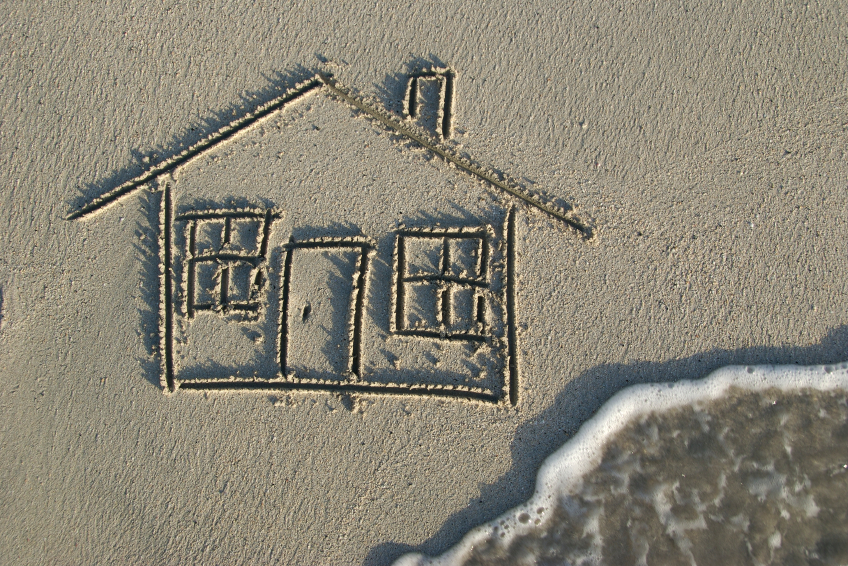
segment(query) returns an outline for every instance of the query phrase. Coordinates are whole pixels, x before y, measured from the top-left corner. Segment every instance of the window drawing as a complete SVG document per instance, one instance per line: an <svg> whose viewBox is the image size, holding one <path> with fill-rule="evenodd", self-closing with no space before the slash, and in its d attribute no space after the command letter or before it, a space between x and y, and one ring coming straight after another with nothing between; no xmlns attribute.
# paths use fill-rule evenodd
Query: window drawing
<svg viewBox="0 0 848 566"><path fill-rule="evenodd" d="M396 334L421 337L476 341L483 341L487 338L486 314L490 284L488 276L489 247L488 234L484 228L473 231L403 231L398 234L396 246L395 303L394 329Z"/></svg>
<svg viewBox="0 0 848 566"><path fill-rule="evenodd" d="M187 249L185 271L185 313L190 319L199 311L211 311L224 314L235 313L256 313L259 309L259 295L265 280L264 265L266 259L270 226L274 216L271 210L225 210L192 212L178 216L175 220L187 222Z"/></svg>

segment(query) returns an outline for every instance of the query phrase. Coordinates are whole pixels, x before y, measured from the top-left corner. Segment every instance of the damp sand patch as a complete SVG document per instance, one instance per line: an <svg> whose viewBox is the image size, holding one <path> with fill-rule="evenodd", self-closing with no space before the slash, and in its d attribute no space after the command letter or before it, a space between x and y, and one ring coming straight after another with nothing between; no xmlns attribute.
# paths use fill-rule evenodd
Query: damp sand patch
<svg viewBox="0 0 848 566"><path fill-rule="evenodd" d="M724 368L701 380L634 386L615 395L572 439L546 460L539 474L536 492L531 501L472 531L454 548L437 559L407 554L396 565L549 564L848 564L848 403L848 363L835 366L768 366Z"/></svg>

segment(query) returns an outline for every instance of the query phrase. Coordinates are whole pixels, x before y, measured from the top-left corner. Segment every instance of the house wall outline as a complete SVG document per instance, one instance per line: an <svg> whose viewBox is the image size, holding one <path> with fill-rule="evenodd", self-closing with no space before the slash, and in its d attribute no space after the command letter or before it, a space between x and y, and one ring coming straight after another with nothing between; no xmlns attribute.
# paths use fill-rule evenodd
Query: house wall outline
<svg viewBox="0 0 848 566"><path fill-rule="evenodd" d="M570 209L554 206L532 195L510 176L496 173L456 153L448 146L432 138L407 120L402 122L386 111L362 99L328 75L319 73L254 111L236 120L175 156L151 167L140 175L93 199L68 215L68 219L89 218L116 202L142 189L161 192L159 228L160 254L160 318L161 384L167 392L183 389L219 390L226 389L298 390L358 394L424 395L472 400L498 404L517 405L519 384L515 289L515 206L508 206L503 238L506 246L504 287L506 352L503 394L496 395L462 385L367 383L361 381L361 358L359 344L363 305L368 277L368 257L371 246L367 241L328 239L321 241L291 241L284 246L285 253L279 351L281 379L232 379L197 380L179 383L175 381L174 350L174 321L173 222L196 219L205 214L234 212L230 209L174 215L172 185L176 171L197 157L225 142L269 116L310 95L323 91L334 99L347 104L377 121L389 130L414 142L503 193L558 220L585 240L592 237L592 229L576 217ZM351 380L344 382L309 379L287 379L285 373L288 350L286 329L288 290L292 257L296 249L342 246L360 249L361 257L355 290L350 359ZM252 210L244 213L251 215L265 214L265 229L268 230L277 212ZM439 76L452 86L453 72L448 75L420 74L409 81ZM399 318L393 317L390 326L397 331ZM393 313L397 313L397 305L393 305Z"/></svg>

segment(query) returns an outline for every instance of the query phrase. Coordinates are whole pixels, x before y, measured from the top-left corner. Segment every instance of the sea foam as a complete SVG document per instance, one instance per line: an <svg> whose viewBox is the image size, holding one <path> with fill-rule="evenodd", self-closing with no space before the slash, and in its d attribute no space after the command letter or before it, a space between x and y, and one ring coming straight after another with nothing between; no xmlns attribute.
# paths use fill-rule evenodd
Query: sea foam
<svg viewBox="0 0 848 566"><path fill-rule="evenodd" d="M848 564L848 366L848 362L831 366L735 366L721 369L700 380L631 386L615 395L567 443L549 457L539 471L535 493L528 502L469 532L455 547L435 559L412 553L399 559L395 566L490 564L604 564L801 563Z"/></svg>

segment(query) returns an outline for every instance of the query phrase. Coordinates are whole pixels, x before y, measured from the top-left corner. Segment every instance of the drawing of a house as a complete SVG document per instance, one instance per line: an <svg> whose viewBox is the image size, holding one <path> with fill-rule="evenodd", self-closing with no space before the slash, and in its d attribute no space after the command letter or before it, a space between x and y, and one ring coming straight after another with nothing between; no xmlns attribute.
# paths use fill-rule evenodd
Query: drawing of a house
<svg viewBox="0 0 848 566"><path fill-rule="evenodd" d="M443 141L450 136L454 74L442 68L411 75L403 119L359 98L327 76L319 74L197 144L74 211L69 218L87 218L142 188L160 194L161 328L161 383L165 389L258 389L324 391L358 394L431 395L496 403L517 403L518 381L515 288L515 205L536 208L584 236L590 231L568 213L529 194L519 184L454 153ZM440 106L430 113L419 107L429 87L435 88Z"/></svg>

